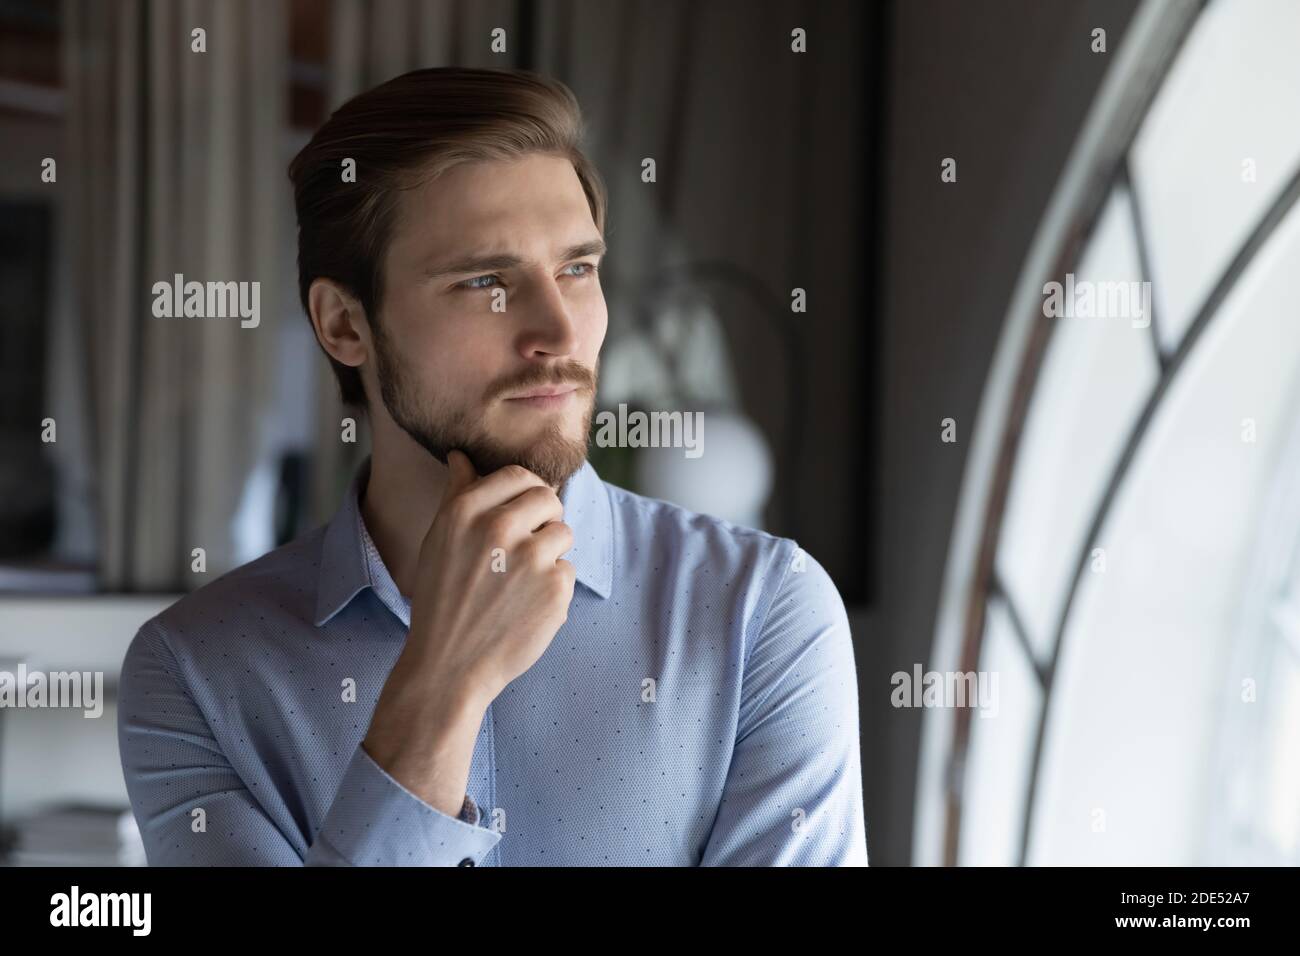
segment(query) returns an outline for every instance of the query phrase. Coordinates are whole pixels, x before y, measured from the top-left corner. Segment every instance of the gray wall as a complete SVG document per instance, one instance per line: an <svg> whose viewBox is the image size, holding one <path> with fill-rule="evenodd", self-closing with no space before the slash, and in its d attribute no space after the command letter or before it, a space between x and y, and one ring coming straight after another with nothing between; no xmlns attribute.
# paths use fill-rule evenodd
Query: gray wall
<svg viewBox="0 0 1300 956"><path fill-rule="evenodd" d="M879 331L881 471L875 500L880 603L858 638L868 836L873 865L909 863L921 711L889 707L889 674L928 660L952 519L975 414L1006 306L1030 240L1091 100L1136 4L1111 0L961 2L957 0L906 0L894 4L889 48L883 258L883 326ZM947 416L957 420L958 443L940 442L940 421ZM940 182L940 161L947 156L957 159L957 182ZM1106 28L1109 54L1090 52L1093 28Z"/></svg>

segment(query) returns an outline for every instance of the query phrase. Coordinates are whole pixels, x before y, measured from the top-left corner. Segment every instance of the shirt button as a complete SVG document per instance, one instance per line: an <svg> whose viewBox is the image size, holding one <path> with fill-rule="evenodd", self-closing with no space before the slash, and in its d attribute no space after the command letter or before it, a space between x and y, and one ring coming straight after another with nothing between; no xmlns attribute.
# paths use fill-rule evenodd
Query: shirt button
<svg viewBox="0 0 1300 956"><path fill-rule="evenodd" d="M471 866L476 866L475 862L471 858L467 857L462 859L458 865L462 867Z"/></svg>

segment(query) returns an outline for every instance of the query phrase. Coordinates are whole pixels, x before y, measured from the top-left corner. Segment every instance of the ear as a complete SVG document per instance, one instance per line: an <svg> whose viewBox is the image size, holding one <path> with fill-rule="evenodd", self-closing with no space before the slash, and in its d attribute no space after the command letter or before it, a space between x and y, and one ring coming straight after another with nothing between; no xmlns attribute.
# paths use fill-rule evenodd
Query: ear
<svg viewBox="0 0 1300 956"><path fill-rule="evenodd" d="M327 354L342 364L353 367L360 367L368 360L372 346L367 318L359 301L342 286L330 279L318 278L311 283L308 295L311 321L318 341Z"/></svg>

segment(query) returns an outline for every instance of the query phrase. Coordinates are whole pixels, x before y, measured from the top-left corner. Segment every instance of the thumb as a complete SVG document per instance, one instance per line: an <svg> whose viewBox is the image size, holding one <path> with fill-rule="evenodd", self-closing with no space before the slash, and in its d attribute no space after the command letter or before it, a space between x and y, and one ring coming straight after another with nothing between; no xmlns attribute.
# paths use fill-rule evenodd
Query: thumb
<svg viewBox="0 0 1300 956"><path fill-rule="evenodd" d="M452 449L447 453L448 480L440 503L440 507L475 481L479 477L473 465L465 454L457 449Z"/></svg>

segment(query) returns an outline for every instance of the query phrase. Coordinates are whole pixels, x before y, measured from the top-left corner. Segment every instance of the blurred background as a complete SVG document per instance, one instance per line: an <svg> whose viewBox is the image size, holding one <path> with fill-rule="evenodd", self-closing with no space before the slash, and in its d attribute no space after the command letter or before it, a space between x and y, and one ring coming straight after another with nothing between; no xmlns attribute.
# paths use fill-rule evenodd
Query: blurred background
<svg viewBox="0 0 1300 956"><path fill-rule="evenodd" d="M1300 863L1300 433L1286 413L1300 384L1300 315L1288 280L1300 267L1300 6L1287 0L855 1L826 0L181 0L0 0L0 668L103 670L110 693L105 712L0 709L0 826L9 862L141 862L117 757L112 681L135 629L182 594L329 519L367 442L338 442L342 406L297 299L295 233L286 164L330 111L354 94L411 68L451 64L535 69L567 82L587 113L590 152L611 191L603 285L611 312L598 407L705 410L706 454L592 448L605 480L796 539L830 571L851 613L858 669L868 842L873 865ZM175 274L261 282L261 324L153 318L150 286ZM1045 282L1151 283L1144 319L1044 314ZM895 674L996 675L996 709L897 706ZM642 158L657 159L658 182L641 182ZM203 546L208 568L193 573L191 548ZM193 28L205 30L206 53L191 52Z"/></svg>

